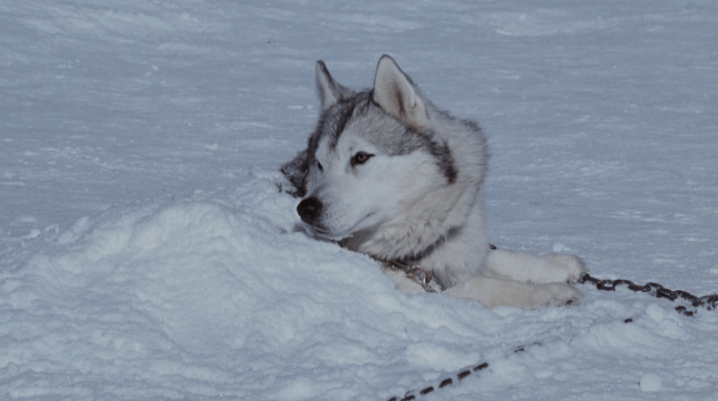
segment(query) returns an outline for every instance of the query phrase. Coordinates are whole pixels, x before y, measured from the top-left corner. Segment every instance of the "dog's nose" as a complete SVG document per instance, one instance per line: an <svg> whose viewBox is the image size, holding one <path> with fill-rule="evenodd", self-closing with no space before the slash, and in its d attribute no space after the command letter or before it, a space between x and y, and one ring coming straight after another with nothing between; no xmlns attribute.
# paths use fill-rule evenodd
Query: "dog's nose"
<svg viewBox="0 0 718 401"><path fill-rule="evenodd" d="M303 221L309 224L313 223L316 218L320 213L322 209L322 203L315 197L310 197L301 201L297 207L297 211Z"/></svg>

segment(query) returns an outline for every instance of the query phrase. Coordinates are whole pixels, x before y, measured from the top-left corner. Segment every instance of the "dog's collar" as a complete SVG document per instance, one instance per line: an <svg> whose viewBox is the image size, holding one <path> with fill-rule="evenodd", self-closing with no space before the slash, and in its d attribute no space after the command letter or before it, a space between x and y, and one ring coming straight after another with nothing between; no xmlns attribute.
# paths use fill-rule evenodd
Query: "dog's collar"
<svg viewBox="0 0 718 401"><path fill-rule="evenodd" d="M435 293L441 292L446 289L446 288L434 274L433 272L425 269L418 265L405 260L396 259L394 260L388 260L369 255L373 259L391 270L404 272L409 279L422 286L422 287L426 292ZM498 248L494 245L489 243L489 249L494 251Z"/></svg>
<svg viewBox="0 0 718 401"><path fill-rule="evenodd" d="M443 284L435 276L433 272L422 268L419 265L401 260L388 260L372 256L371 257L375 260L391 270L403 272L409 279L422 286L422 287L426 292L435 293L442 292L445 288Z"/></svg>
<svg viewBox="0 0 718 401"><path fill-rule="evenodd" d="M420 285L426 292L435 293L441 292L446 288L435 275L432 271L423 268L417 263L422 259L432 252L437 246L447 239L443 237L422 251L416 254L411 258L406 257L390 260L367 254L365 254L389 269L402 272L411 280ZM342 247L349 249L348 244L350 237L336 242Z"/></svg>
<svg viewBox="0 0 718 401"><path fill-rule="evenodd" d="M420 285L426 292L435 293L441 292L447 288L435 275L432 271L424 269L417 263L411 263L414 261L419 261L433 251L437 246L446 241L446 237L442 237L418 255L411 259L406 258L390 260L371 255L367 255L389 269L402 272L411 280ZM348 238L337 242L341 247L346 247ZM496 249L495 245L489 244L491 251ZM453 228L450 233L455 231Z"/></svg>

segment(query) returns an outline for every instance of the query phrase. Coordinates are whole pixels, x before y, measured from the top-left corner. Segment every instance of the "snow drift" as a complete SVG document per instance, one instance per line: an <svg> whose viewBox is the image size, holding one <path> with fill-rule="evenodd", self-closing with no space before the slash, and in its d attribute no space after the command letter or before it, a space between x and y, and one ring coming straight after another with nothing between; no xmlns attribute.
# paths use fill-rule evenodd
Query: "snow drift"
<svg viewBox="0 0 718 401"><path fill-rule="evenodd" d="M486 309L474 302L437 295L406 296L397 292L371 259L310 238L296 228L296 200L278 190L279 166L303 147L316 119L313 67L322 58L339 81L354 88L369 85L378 55L390 52L437 105L462 118L477 119L488 134L492 157L486 191L490 235L496 245L538 253L553 251L579 253L597 277L652 281L703 296L718 289L718 175L716 169L718 115L716 111L718 10L711 0L677 4L669 1L505 2L359 2L350 5L285 2L128 1L116 4L94 0L1 2L0 8L0 400L384 400L433 386L425 400L675 400L715 400L718 392L718 312L705 310L690 318L674 312L674 303L623 290L608 294L582 285L586 296L580 306L523 311L511 308ZM490 367L458 381L456 374L485 361ZM452 385L437 389L445 378L455 378Z"/></svg>

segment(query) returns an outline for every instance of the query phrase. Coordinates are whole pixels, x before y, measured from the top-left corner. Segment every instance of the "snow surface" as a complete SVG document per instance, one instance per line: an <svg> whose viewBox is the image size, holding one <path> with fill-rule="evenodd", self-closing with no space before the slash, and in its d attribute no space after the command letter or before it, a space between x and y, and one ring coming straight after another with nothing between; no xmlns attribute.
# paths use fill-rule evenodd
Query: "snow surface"
<svg viewBox="0 0 718 401"><path fill-rule="evenodd" d="M490 368L418 399L435 400L718 400L718 311L702 311L692 318L676 314L673 303L624 290L606 294L584 285L585 298L581 306L523 311L511 308L487 309L476 303L437 295L407 296L396 292L371 260L296 232L295 199L277 191L278 167L302 148L315 123L314 62L322 58L339 81L353 88L370 85L378 56L390 52L436 104L460 117L477 119L489 135L492 157L486 197L492 241L499 246L539 253L562 250L583 256L595 276L657 282L700 295L718 292L718 4L713 0L460 1L348 2L162 0L0 1L0 381L0 400L384 400L433 385L483 361Z"/></svg>

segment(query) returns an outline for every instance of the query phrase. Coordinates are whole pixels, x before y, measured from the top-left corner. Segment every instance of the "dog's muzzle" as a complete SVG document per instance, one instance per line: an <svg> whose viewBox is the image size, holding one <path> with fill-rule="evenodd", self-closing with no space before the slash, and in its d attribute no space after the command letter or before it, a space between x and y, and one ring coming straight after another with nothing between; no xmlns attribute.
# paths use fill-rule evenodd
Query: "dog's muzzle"
<svg viewBox="0 0 718 401"><path fill-rule="evenodd" d="M323 206L321 202L315 197L310 197L301 201L297 207L297 211L301 219L306 223L311 225L320 214Z"/></svg>

